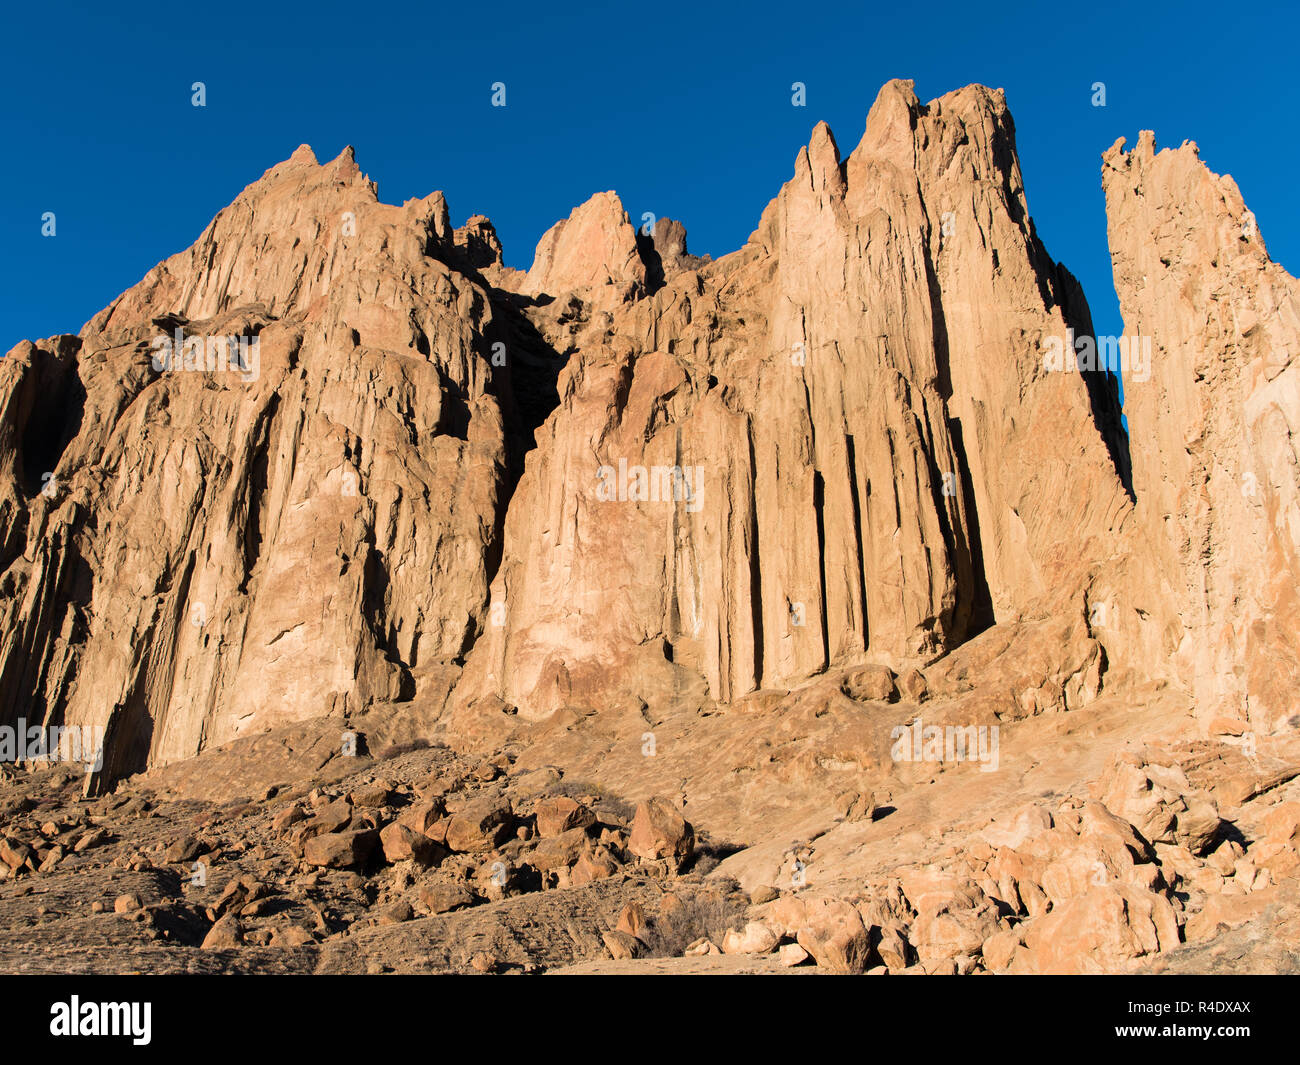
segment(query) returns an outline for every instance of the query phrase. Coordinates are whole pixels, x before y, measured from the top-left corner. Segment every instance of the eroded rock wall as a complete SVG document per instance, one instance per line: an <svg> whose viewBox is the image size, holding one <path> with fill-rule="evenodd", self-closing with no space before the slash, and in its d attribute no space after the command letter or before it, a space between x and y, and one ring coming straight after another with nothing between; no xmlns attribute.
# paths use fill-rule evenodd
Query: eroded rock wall
<svg viewBox="0 0 1300 1065"><path fill-rule="evenodd" d="M1138 524L1129 548L1148 578L1116 593L1122 611L1138 598L1160 605L1144 619L1153 666L1167 658L1172 675L1195 695L1198 715L1234 719L1266 734L1300 709L1300 468L1295 441L1300 419L1300 284L1270 259L1257 224L1231 177L1215 175L1200 160L1194 143L1156 152L1153 134L1145 131L1128 153L1120 140L1103 157L1109 239L1126 335L1150 338L1152 356L1147 372L1126 377L1125 407L1131 435Z"/></svg>

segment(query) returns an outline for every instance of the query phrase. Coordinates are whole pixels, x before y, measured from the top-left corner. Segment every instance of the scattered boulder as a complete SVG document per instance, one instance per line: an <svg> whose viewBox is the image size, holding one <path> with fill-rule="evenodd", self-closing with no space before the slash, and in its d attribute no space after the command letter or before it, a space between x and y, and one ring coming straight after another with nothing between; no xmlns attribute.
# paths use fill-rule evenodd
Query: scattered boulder
<svg viewBox="0 0 1300 1065"><path fill-rule="evenodd" d="M348 795L348 800L353 807L382 808L392 804L392 793L388 786L373 784L371 785L362 785L353 789Z"/></svg>
<svg viewBox="0 0 1300 1065"><path fill-rule="evenodd" d="M421 885L418 891L419 902L433 915L450 912L474 905L475 899L466 886L461 883L440 880L432 883Z"/></svg>
<svg viewBox="0 0 1300 1065"><path fill-rule="evenodd" d="M304 844L307 840L321 835L341 832L353 822L353 807L345 800L340 799L320 806L312 817L304 821L294 829L294 839Z"/></svg>
<svg viewBox="0 0 1300 1065"><path fill-rule="evenodd" d="M928 962L977 953L987 938L997 931L999 925L996 905L977 888L969 887L954 893L952 897L933 907L927 907L919 912L911 930L910 939L920 960Z"/></svg>
<svg viewBox="0 0 1300 1065"><path fill-rule="evenodd" d="M569 885L577 887L595 880L608 878L618 872L619 866L608 849L603 847L597 847L592 852L583 852L569 870Z"/></svg>
<svg viewBox="0 0 1300 1065"><path fill-rule="evenodd" d="M780 964L785 967L794 967L802 964L810 958L809 954L803 947L796 943L785 943L777 951Z"/></svg>
<svg viewBox="0 0 1300 1065"><path fill-rule="evenodd" d="M537 833L544 838L551 838L576 828L586 829L596 823L595 814L588 808L568 797L557 797L539 800L535 808Z"/></svg>
<svg viewBox="0 0 1300 1065"><path fill-rule="evenodd" d="M303 858L309 865L340 869L354 868L365 864L379 844L379 833L371 829L331 833L313 837L305 843Z"/></svg>
<svg viewBox="0 0 1300 1065"><path fill-rule="evenodd" d="M920 670L914 668L907 671L898 678L897 686L903 698L912 703L922 703L928 696L928 686L925 676Z"/></svg>
<svg viewBox="0 0 1300 1065"><path fill-rule="evenodd" d="M870 937L858 911L851 903L840 899L785 896L762 908L761 918L778 936L791 937L812 956L818 966L840 973L860 973L865 971L870 951Z"/></svg>
<svg viewBox="0 0 1300 1065"><path fill-rule="evenodd" d="M1083 974L1116 971L1132 959L1175 947L1180 941L1177 916L1166 897L1123 884L1116 883L1092 888L1087 894L1072 898L1025 925L1023 947L1016 949L1008 971L1025 974Z"/></svg>
<svg viewBox="0 0 1300 1065"><path fill-rule="evenodd" d="M850 698L860 702L878 701L883 702L896 701L898 693L895 684L895 674L888 667L880 665L870 665L855 670L847 674L841 682L841 691Z"/></svg>
<svg viewBox="0 0 1300 1065"><path fill-rule="evenodd" d="M377 920L379 924L386 925L399 924L411 920L414 914L411 904L405 900L397 900L385 906L380 910Z"/></svg>
<svg viewBox="0 0 1300 1065"><path fill-rule="evenodd" d="M226 914L219 919L206 934L201 944L201 950L213 950L230 949L240 946L244 940L242 927L238 918L233 914Z"/></svg>
<svg viewBox="0 0 1300 1065"><path fill-rule="evenodd" d="M558 886L568 886L567 873L583 856L591 852L591 842L584 829L572 829L558 836L539 840L529 855L529 863L543 874L550 874L551 882Z"/></svg>
<svg viewBox="0 0 1300 1065"><path fill-rule="evenodd" d="M300 805L293 803L277 814L272 821L272 830L278 834L283 834L292 826L304 820L306 815Z"/></svg>
<svg viewBox="0 0 1300 1065"><path fill-rule="evenodd" d="M913 952L907 939L905 926L898 922L890 921L879 927L879 937L875 948L876 954L882 963L891 970L901 970L907 967L913 959Z"/></svg>
<svg viewBox="0 0 1300 1065"><path fill-rule="evenodd" d="M398 823L420 834L427 834L430 828L445 816L445 806L442 800L438 798L433 800L421 800L408 807L398 818Z"/></svg>
<svg viewBox="0 0 1300 1065"><path fill-rule="evenodd" d="M100 846L108 842L111 837L108 831L102 828L97 828L82 835L73 847L74 852L81 853L92 848Z"/></svg>
<svg viewBox="0 0 1300 1065"><path fill-rule="evenodd" d="M725 954L767 954L776 948L780 938L768 925L760 921L749 921L742 930L730 930L723 936L722 949Z"/></svg>
<svg viewBox="0 0 1300 1065"><path fill-rule="evenodd" d="M615 931L623 932L636 938L643 939L646 926L646 920L643 908L639 903L634 902L626 905L621 913Z"/></svg>
<svg viewBox="0 0 1300 1065"><path fill-rule="evenodd" d="M128 914L140 910L143 906L143 900L139 894L133 892L120 895L114 901L114 912L118 914Z"/></svg>
<svg viewBox="0 0 1300 1065"><path fill-rule="evenodd" d="M627 960L639 957L644 948L640 941L633 936L624 932L613 930L602 933L602 939L613 960Z"/></svg>
<svg viewBox="0 0 1300 1065"><path fill-rule="evenodd" d="M1194 788L1180 767L1151 764L1138 754L1124 753L1115 758L1094 788L1101 803L1115 814L1131 823L1148 842L1180 843L1198 855L1204 854L1213 844L1220 830L1221 821L1216 803L1208 792Z"/></svg>
<svg viewBox="0 0 1300 1065"><path fill-rule="evenodd" d="M808 904L804 920L796 935L797 942L813 957L819 966L840 973L861 973L865 970L869 952L869 935L856 909L848 903L838 900L812 900Z"/></svg>
<svg viewBox="0 0 1300 1065"><path fill-rule="evenodd" d="M628 842L628 850L638 857L648 861L668 859L679 868L692 856L695 843L694 828L680 815L669 799L656 797L639 804L635 813Z"/></svg>
<svg viewBox="0 0 1300 1065"><path fill-rule="evenodd" d="M451 816L447 823L444 843L452 851L462 853L479 853L489 851L510 836L513 825L513 815L509 801L502 797L489 795L474 798L460 811Z"/></svg>
<svg viewBox="0 0 1300 1065"><path fill-rule="evenodd" d="M425 835L398 821L385 826L380 832L379 836L385 860L390 863L406 860L410 860L423 867L434 866L441 862L448 853L447 849Z"/></svg>
<svg viewBox="0 0 1300 1065"><path fill-rule="evenodd" d="M5 837L0 837L0 860L12 871L17 871L25 867L34 869L36 865L35 853L31 847L19 841Z"/></svg>
<svg viewBox="0 0 1300 1065"><path fill-rule="evenodd" d="M272 928L270 946L292 948L304 946L315 941L315 936L309 929L296 925Z"/></svg>
<svg viewBox="0 0 1300 1065"><path fill-rule="evenodd" d="M194 835L186 835L172 842L163 852L162 859L166 864L189 863L196 859L205 849L204 845Z"/></svg>

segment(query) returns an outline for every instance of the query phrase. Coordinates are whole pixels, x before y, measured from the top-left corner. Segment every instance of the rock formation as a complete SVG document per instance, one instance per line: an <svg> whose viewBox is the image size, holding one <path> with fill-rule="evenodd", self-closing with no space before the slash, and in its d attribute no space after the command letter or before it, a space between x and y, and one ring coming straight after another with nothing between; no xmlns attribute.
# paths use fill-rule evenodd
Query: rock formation
<svg viewBox="0 0 1300 1065"><path fill-rule="evenodd" d="M716 260L690 255L682 222L635 229L616 193L598 193L545 233L527 272L506 267L495 229L481 214L454 229L441 193L389 207L347 151L322 166L305 146L239 194L189 249L163 262L74 335L18 344L0 363L0 724L84 729L89 780L28 757L54 798L40 807L23 775L4 769L0 879L81 875L112 863L144 878L112 908L172 944L216 952L335 944L336 952L295 955L297 968L347 972L394 951L476 970L669 957L692 964L816 965L839 971L1115 971L1278 916L1297 871L1300 481L1292 430L1300 418L1300 288L1269 257L1234 184L1203 167L1193 147L1106 152L1102 174L1125 338L1096 338L1083 290L1036 237L1004 94L973 85L922 105L907 82L888 83L847 156L820 123L743 248ZM537 944L533 960L450 946L484 905L516 931L543 914L574 937ZM148 872L202 853L226 864L217 894L203 902L162 902ZM150 850L122 811L150 808L177 819L191 802L211 804L209 831ZM393 927L439 920L414 954ZM646 875L675 885L658 907L631 882ZM291 898L292 928L263 899ZM582 888L565 903L539 898L553 887ZM324 915L329 906L368 910L365 920ZM1124 361L1124 426L1112 360Z"/></svg>
<svg viewBox="0 0 1300 1065"><path fill-rule="evenodd" d="M1126 382L1126 410L1133 447L1133 472L1140 543L1133 548L1165 590L1168 636L1154 658L1169 657L1203 717L1237 720L1242 727L1269 734L1297 712L1300 683L1300 460L1294 439L1300 422L1300 285L1269 259L1258 226L1231 178L1214 175L1199 161L1195 144L1156 153L1153 135L1144 132L1128 154L1119 142L1106 153L1103 171L1114 269L1127 335L1149 337L1154 348L1149 380Z"/></svg>
<svg viewBox="0 0 1300 1065"><path fill-rule="evenodd" d="M1078 286L1045 253L1028 219L1006 104L1000 94L969 88L922 107L905 83L890 83L879 95L858 148L845 161L822 123L745 248L699 270L667 271L664 286L628 307L616 283L553 291L540 328L556 350L571 354L559 380L560 400L511 502L493 597L505 619L474 648L466 690L490 689L527 717L545 716L567 702L607 698L627 676L637 697L655 687L646 675L665 654L705 676L711 697L727 702L754 689L786 684L867 654L893 661L943 652L995 620L1009 619L1077 570L1081 558L1105 556L1108 533L1131 509L1117 461L1123 447L1114 387L1083 374L1044 372L1039 341L1091 326ZM606 225L604 245L572 245L577 264L556 258L554 231L544 237L529 278L611 277L632 246L627 229ZM599 196L566 223L609 208ZM1070 462L1043 463L1044 443Z"/></svg>
<svg viewBox="0 0 1300 1065"><path fill-rule="evenodd" d="M393 208L380 203L348 151L324 167L303 146L224 209L190 250L167 260L87 324L80 336L18 346L0 365L5 440L0 487L5 597L0 609L2 718L107 728L109 779L286 721L410 693L413 670L462 655L478 635L507 481L506 411L490 359L491 304L486 290L446 264L457 251L441 194ZM257 362L246 369L206 370L205 337L256 337ZM195 337L176 367L157 368L158 338Z"/></svg>

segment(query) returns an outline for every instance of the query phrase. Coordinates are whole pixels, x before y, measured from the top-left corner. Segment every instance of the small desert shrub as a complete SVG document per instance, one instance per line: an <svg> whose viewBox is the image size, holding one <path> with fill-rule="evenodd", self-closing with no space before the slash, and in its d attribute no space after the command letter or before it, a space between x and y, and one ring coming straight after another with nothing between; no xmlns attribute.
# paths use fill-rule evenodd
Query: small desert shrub
<svg viewBox="0 0 1300 1065"><path fill-rule="evenodd" d="M691 943L705 936L720 946L726 931L744 927L746 903L741 895L710 890L680 896L682 905L662 915L654 915L644 934L648 957L679 957Z"/></svg>

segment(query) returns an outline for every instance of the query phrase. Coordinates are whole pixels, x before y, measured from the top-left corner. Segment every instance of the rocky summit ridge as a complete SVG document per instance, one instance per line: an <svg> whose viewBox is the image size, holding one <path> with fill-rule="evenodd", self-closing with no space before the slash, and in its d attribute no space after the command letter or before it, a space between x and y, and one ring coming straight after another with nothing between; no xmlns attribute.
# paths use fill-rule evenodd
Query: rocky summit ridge
<svg viewBox="0 0 1300 1065"><path fill-rule="evenodd" d="M45 880L105 948L129 938L148 966L346 971L371 966L470 968L663 966L1049 972L1170 966L1238 936L1293 944L1300 821L1300 558L1300 285L1273 262L1233 180L1210 173L1191 144L1157 152L1151 133L1103 154L1108 233L1126 335L1097 338L1082 287L1040 242L1029 211L1004 93L972 85L922 105L906 80L883 86L850 153L821 122L743 247L716 260L691 254L680 221L636 229L615 192L599 192L544 234L528 271L510 269L485 215L454 228L442 193L387 206L348 150L323 165L305 145L241 192L199 236L72 334L17 345L0 363L0 726L65 730L88 743L84 772L64 758L1 767L0 957L22 953L20 930L40 925L50 940L34 966L72 962L30 895ZM121 880L121 915L101 913L105 881Z"/></svg>

